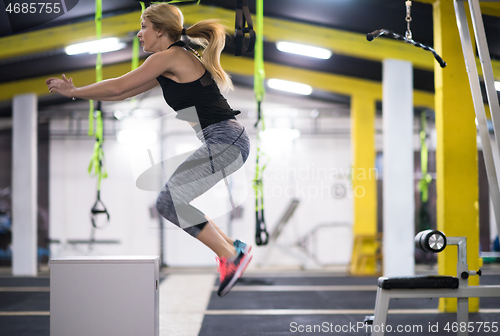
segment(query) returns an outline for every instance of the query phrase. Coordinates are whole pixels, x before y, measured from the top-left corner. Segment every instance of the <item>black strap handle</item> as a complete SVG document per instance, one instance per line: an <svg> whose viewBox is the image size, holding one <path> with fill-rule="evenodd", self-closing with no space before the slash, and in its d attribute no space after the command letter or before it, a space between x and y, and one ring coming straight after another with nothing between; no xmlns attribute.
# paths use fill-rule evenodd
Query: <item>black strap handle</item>
<svg viewBox="0 0 500 336"><path fill-rule="evenodd" d="M97 215L105 214L107 218L107 222L109 222L110 218L110 216L103 202L101 201L100 196L100 191L97 191L97 198L91 210L91 221L94 228L99 228L96 224L95 219ZM99 209L99 204L102 208L103 209Z"/></svg>
<svg viewBox="0 0 500 336"><path fill-rule="evenodd" d="M234 48L235 56L240 56L244 53L252 53L255 46L256 36L255 32L253 28L253 23L247 0L236 0L235 36L234 34ZM245 46L244 39L246 34L249 34L250 42Z"/></svg>
<svg viewBox="0 0 500 336"><path fill-rule="evenodd" d="M263 219L263 210L261 210L262 214L260 219L257 211L256 232L255 241L258 246L267 245L268 241L269 235L266 228L266 225Z"/></svg>
<svg viewBox="0 0 500 336"><path fill-rule="evenodd" d="M263 193L261 192L260 200L257 196L256 201L256 230L255 241L258 246L267 245L269 236L264 218L264 214ZM261 184L263 184L261 180L255 182ZM259 200L260 202L260 208L259 205Z"/></svg>
<svg viewBox="0 0 500 336"><path fill-rule="evenodd" d="M384 29L380 29L366 35L366 40L371 41L378 37L382 35L386 35L386 36L394 39L403 41L407 43L431 52L436 60L442 68L446 67L446 63L437 53L434 49L428 46L421 43L397 34L390 30Z"/></svg>

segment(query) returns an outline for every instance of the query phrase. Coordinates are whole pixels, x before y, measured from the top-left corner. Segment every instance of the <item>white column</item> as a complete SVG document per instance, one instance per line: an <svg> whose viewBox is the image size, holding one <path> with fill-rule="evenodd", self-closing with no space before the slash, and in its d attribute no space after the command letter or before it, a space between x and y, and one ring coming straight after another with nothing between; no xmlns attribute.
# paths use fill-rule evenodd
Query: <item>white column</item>
<svg viewBox="0 0 500 336"><path fill-rule="evenodd" d="M37 276L37 270L37 98L36 94L24 94L13 97L13 126L12 141L13 145L12 170L12 248L13 255L12 260L13 276Z"/></svg>
<svg viewBox="0 0 500 336"><path fill-rule="evenodd" d="M414 275L414 174L413 141L413 85L412 62L388 59L383 61L383 198L383 216L384 220L383 239L383 252L384 276L389 277Z"/></svg>

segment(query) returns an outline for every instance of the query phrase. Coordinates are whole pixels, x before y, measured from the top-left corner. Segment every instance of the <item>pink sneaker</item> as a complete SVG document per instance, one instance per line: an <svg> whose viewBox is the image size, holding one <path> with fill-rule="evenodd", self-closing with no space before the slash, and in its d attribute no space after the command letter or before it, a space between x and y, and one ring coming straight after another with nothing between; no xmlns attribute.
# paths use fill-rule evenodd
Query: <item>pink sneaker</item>
<svg viewBox="0 0 500 336"><path fill-rule="evenodd" d="M219 265L217 271L220 272L220 286L217 294L221 297L228 293L234 285L240 276L241 276L251 260L253 256L247 253L240 252L234 260L230 261L223 257L221 258L215 257Z"/></svg>

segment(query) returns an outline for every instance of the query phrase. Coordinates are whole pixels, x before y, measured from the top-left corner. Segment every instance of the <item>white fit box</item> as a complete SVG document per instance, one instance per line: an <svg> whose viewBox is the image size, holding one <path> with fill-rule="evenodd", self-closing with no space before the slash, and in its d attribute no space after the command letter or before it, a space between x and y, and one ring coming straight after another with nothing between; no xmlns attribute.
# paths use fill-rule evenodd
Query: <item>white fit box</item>
<svg viewBox="0 0 500 336"><path fill-rule="evenodd" d="M50 336L159 336L159 257L74 257L54 259L50 261Z"/></svg>

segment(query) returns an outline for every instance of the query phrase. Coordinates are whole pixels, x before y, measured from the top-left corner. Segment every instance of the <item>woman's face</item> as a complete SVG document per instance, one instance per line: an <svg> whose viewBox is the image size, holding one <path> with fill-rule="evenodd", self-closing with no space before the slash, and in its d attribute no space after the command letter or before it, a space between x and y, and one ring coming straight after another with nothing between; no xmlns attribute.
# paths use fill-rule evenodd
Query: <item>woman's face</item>
<svg viewBox="0 0 500 336"><path fill-rule="evenodd" d="M158 38L158 31L154 29L153 24L146 18L144 18L141 23L141 30L137 33L137 37L138 37L145 52L154 52L154 45L155 45Z"/></svg>

